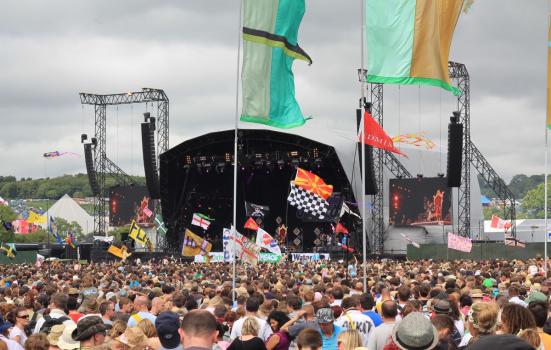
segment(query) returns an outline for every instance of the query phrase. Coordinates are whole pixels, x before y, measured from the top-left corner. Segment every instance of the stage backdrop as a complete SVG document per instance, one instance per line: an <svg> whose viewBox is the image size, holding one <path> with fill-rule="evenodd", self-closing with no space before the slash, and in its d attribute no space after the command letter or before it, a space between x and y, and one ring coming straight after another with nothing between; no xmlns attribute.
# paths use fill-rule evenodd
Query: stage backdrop
<svg viewBox="0 0 551 350"><path fill-rule="evenodd" d="M451 188L447 188L447 179L443 177L436 178L391 179L389 189L389 224L396 226L416 226L439 225L449 225L451 222Z"/></svg>
<svg viewBox="0 0 551 350"><path fill-rule="evenodd" d="M128 225L134 220L142 227L149 227L153 225L155 214L155 200L150 199L148 189L144 186L118 186L110 188L109 193L109 218L110 226L117 227Z"/></svg>

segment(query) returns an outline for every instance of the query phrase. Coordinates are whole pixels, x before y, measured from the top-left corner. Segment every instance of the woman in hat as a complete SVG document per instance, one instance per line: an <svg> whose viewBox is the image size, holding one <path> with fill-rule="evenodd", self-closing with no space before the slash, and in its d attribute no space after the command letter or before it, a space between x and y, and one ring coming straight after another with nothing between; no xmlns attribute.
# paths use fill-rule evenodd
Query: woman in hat
<svg viewBox="0 0 551 350"><path fill-rule="evenodd" d="M497 326L499 307L494 303L479 302L473 304L470 309L467 318L467 328L469 332L465 334L459 347L471 345L478 341L481 337L495 334Z"/></svg>
<svg viewBox="0 0 551 350"><path fill-rule="evenodd" d="M24 347L27 337L25 333L25 328L29 323L29 314L25 308L21 307L17 307L9 313L7 314L6 318L13 326L9 334L9 338L16 341Z"/></svg>
<svg viewBox="0 0 551 350"><path fill-rule="evenodd" d="M115 349L119 350L142 349L142 350L151 349L147 343L148 339L141 329L137 327L128 327L122 335L115 339Z"/></svg>
<svg viewBox="0 0 551 350"><path fill-rule="evenodd" d="M47 339L50 345L49 350L57 350L59 349L58 345L59 339L63 333L64 329L65 329L65 325L61 324L62 325L54 325L51 329L50 333L47 335Z"/></svg>
<svg viewBox="0 0 551 350"><path fill-rule="evenodd" d="M75 350L80 349L80 342L72 339L72 332L76 329L76 325L72 324L71 325L65 326L62 333L57 342L57 347L62 350Z"/></svg>

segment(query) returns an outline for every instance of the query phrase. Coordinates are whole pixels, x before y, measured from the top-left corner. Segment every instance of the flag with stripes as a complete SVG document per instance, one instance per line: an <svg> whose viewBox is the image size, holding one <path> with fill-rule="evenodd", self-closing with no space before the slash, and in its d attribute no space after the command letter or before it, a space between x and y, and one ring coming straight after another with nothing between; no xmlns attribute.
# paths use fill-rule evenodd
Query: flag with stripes
<svg viewBox="0 0 551 350"><path fill-rule="evenodd" d="M182 256L192 257L201 254L208 254L212 248L212 244L208 241L195 234L188 229L186 229L184 237L182 252Z"/></svg>
<svg viewBox="0 0 551 350"><path fill-rule="evenodd" d="M149 240L147 236L145 231L133 220L130 227L129 236L131 238L136 242L141 244L146 245Z"/></svg>
<svg viewBox="0 0 551 350"><path fill-rule="evenodd" d="M192 221L191 224L197 226L199 226L205 230L207 230L212 220L211 218L203 214L199 213L193 213Z"/></svg>
<svg viewBox="0 0 551 350"><path fill-rule="evenodd" d="M155 218L154 223L157 230L157 233L161 233L162 235L166 235L167 231L167 229L165 226L161 216L159 215L158 214Z"/></svg>

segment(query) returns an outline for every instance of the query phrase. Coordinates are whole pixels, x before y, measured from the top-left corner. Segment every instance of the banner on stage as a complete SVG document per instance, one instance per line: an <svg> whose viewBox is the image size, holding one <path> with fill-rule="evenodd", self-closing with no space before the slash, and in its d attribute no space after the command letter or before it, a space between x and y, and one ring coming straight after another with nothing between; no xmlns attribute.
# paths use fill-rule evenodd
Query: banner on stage
<svg viewBox="0 0 551 350"><path fill-rule="evenodd" d="M464 252L470 253L472 248L472 242L470 238L464 237L457 235L453 234L452 232L448 233L448 248Z"/></svg>
<svg viewBox="0 0 551 350"><path fill-rule="evenodd" d="M330 254L328 253L292 253L291 255L292 261L310 261L329 260L330 258Z"/></svg>
<svg viewBox="0 0 551 350"><path fill-rule="evenodd" d="M258 261L262 263L266 262L267 263L277 263L281 260L282 256L276 254L260 252ZM225 252L210 252L209 255L211 263L218 263L231 262L231 259L225 260ZM194 263L206 263L206 257L203 255L196 255L194 259ZM230 256L228 252L228 257Z"/></svg>
<svg viewBox="0 0 551 350"><path fill-rule="evenodd" d="M223 246L230 260L231 261L232 254L235 246L236 255L239 259L251 264L255 265L258 261L260 250L261 248L253 242L248 239L241 234L235 230L235 244L234 244L231 229L224 228L223 233ZM226 257L226 253L224 254Z"/></svg>

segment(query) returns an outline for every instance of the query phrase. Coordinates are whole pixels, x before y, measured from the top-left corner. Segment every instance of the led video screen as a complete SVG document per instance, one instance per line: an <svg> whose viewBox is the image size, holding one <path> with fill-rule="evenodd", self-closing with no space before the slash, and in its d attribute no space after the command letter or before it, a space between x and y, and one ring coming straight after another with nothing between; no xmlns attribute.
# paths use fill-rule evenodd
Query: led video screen
<svg viewBox="0 0 551 350"><path fill-rule="evenodd" d="M150 199L148 189L144 186L118 186L110 188L109 193L109 214L110 226L117 227L128 225L134 220L142 227L148 227L154 225L155 213L155 200Z"/></svg>
<svg viewBox="0 0 551 350"><path fill-rule="evenodd" d="M396 226L417 226L440 225L447 225L451 224L451 188L447 188L447 179L443 177L436 178L391 179L389 187L390 200L389 201L389 224Z"/></svg>

